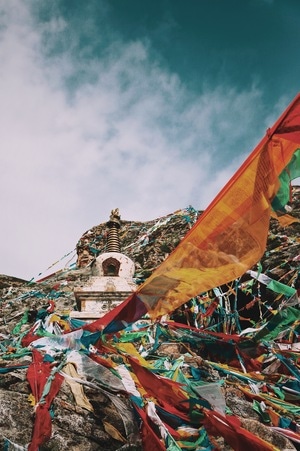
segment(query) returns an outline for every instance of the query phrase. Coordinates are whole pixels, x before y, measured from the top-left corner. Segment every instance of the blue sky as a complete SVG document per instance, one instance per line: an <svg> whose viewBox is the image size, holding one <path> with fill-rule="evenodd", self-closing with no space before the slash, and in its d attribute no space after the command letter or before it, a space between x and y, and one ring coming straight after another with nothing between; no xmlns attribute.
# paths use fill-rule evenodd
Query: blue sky
<svg viewBox="0 0 300 451"><path fill-rule="evenodd" d="M48 0L0 0L0 88L1 140L0 191L2 211L0 230L0 273L29 279L35 277L75 248L77 241L86 230L108 219L111 209L118 207L124 220L150 220L188 206L204 210L300 90L300 40L299 25L300 3L296 0L159 0Z"/></svg>

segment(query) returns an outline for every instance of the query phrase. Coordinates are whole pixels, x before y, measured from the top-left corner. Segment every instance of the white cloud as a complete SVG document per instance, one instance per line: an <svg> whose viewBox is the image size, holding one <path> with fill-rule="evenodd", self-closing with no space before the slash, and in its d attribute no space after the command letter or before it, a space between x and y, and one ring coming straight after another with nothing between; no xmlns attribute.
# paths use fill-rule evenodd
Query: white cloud
<svg viewBox="0 0 300 451"><path fill-rule="evenodd" d="M46 34L49 45L69 31L63 18L56 15L46 24L38 25L31 16L27 4L21 1L0 2L1 16L0 32L1 154L0 179L2 214L0 245L1 254L0 273L29 278L38 274L73 248L83 232L94 225L107 220L111 209L119 207L123 219L141 220L152 219L190 205L199 208L205 207L229 178L250 148L233 148L244 140L248 145L257 137L248 127L256 121L254 113L260 94L256 89L241 93L216 87L203 93L191 93L177 76L168 72L155 61L148 46L141 42L112 41L105 56L89 60L75 58L76 39L69 35L67 47L58 54L49 56L43 47ZM68 86L67 80L76 80L76 86Z"/></svg>

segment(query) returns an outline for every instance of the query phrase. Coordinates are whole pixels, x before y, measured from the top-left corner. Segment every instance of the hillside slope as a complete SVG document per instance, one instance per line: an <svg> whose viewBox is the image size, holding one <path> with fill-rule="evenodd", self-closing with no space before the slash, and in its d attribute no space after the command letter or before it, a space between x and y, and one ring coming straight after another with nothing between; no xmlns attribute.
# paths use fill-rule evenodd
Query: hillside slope
<svg viewBox="0 0 300 451"><path fill-rule="evenodd" d="M215 298L214 294L202 294L201 300L202 316L198 317L198 326L210 326L215 335L202 335L200 329L195 329L195 317L185 310L182 317L175 311L172 319L181 322L139 326L135 335L130 332L116 336L112 342L99 343L93 334L75 338L66 343L63 338L64 334L79 329L69 319L69 311L75 307L74 288L87 282L91 275L89 263L105 248L107 232L105 223L93 227L82 235L77 243L78 261L77 269L66 268L39 282L32 283L5 275L0 276L1 309L0 318L0 449L19 449L16 445L25 447L31 440L37 427L38 410L31 395L35 391L28 378L28 369L32 367L34 356L41 352L46 360L42 363L35 360L35 370L44 371L59 367L63 369L64 379L57 394L49 404L51 416L51 439L39 447L40 451L65 449L76 451L142 449L141 434L145 434L145 422L141 423L137 415L138 408L121 383L120 374L124 374L124 364L142 379L142 368L130 357L137 351L153 371L146 374L154 380L158 377L170 378L171 367L177 367L182 379L193 381L193 390L199 390L199 381L210 383L213 390L220 390L219 401L242 425L256 437L261 437L278 449L293 449L297 446L268 426L275 425L274 416L281 417L285 408L285 422L299 423L298 387L293 396L285 394L287 404L283 407L276 407L276 396L283 387L275 382L285 376L287 382L291 382L287 368L259 342L246 346L227 342L219 333L236 333L237 323L236 310L228 311L214 309L211 316L206 315ZM122 251L136 262L136 282L141 283L170 254L201 214L191 207L148 222L122 221L120 232ZM261 272L286 286L297 288L300 256L300 222L283 228L275 220L271 220L267 249L261 263ZM157 399L154 389L165 382L160 379L148 386L148 401L155 399L166 412L186 416L185 426L190 425L189 435L171 421L177 445L187 439L191 450L194 442L203 434L203 449L212 439L217 449L229 450L233 449L212 426L209 413L203 421L203 405L193 408L193 419L176 404L176 394L167 400L163 397L171 385L166 386ZM245 279L245 291L251 290L251 299L240 295L239 317L253 326L264 314L259 306L264 306L267 313L277 308L283 297L282 293L251 282L248 275ZM249 386L243 379L256 369L265 373L267 391L272 397L268 422L257 404L253 410L254 402L247 390ZM292 214L300 219L300 187L293 187ZM37 393L46 399L48 395L40 379L36 379ZM92 363L87 356L94 346L98 347ZM223 293L234 290L233 286L223 288ZM272 360L275 369L269 367L268 358ZM71 353L75 361L65 359ZM294 342L299 332L294 328Z"/></svg>

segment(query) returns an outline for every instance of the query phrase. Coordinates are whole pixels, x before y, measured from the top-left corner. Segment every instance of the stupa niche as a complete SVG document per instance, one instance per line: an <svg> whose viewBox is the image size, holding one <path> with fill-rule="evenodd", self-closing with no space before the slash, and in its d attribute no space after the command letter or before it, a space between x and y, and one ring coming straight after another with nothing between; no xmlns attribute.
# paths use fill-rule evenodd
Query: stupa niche
<svg viewBox="0 0 300 451"><path fill-rule="evenodd" d="M107 224L108 229L107 246L106 252L102 253L95 259L91 265L91 276L88 283L84 286L75 288L74 293L78 310L71 313L71 317L87 320L91 320L102 317L102 316L125 300L136 288L133 278L135 271L135 264L131 259L121 252L119 235L120 223L119 209L116 209L111 212L110 218Z"/></svg>

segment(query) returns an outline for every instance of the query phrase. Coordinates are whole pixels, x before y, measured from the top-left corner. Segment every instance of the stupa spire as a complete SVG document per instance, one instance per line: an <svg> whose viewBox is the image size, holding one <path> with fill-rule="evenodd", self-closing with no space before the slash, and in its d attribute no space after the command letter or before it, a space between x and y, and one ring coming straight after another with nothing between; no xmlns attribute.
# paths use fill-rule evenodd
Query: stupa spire
<svg viewBox="0 0 300 451"><path fill-rule="evenodd" d="M113 210L112 209L109 221L107 223L108 229L109 227L107 242L107 247L106 252L120 252L120 245L119 230L121 225L120 220L121 216L120 218L119 209L117 208Z"/></svg>

